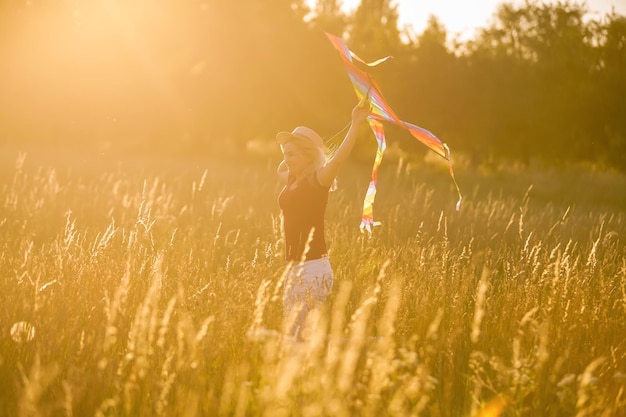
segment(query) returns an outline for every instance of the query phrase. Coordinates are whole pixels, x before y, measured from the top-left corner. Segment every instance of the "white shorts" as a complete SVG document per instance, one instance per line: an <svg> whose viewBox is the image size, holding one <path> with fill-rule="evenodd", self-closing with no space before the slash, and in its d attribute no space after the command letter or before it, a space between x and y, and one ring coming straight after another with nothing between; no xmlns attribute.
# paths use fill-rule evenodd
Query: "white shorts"
<svg viewBox="0 0 626 417"><path fill-rule="evenodd" d="M333 285L333 271L327 256L323 258L307 261L293 265L287 272L284 289L283 306L284 325L286 334L299 337L307 315L312 310L321 306L331 292Z"/></svg>

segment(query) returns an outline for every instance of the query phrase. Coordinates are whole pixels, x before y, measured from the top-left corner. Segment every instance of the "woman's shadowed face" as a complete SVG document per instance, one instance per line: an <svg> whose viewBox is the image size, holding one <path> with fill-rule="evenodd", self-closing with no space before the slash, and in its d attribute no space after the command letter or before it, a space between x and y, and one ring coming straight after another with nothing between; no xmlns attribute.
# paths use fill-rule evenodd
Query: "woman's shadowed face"
<svg viewBox="0 0 626 417"><path fill-rule="evenodd" d="M302 173L308 166L310 162L306 155L303 151L297 144L293 142L288 142L282 146L282 150L284 159L288 167L291 174L296 176Z"/></svg>

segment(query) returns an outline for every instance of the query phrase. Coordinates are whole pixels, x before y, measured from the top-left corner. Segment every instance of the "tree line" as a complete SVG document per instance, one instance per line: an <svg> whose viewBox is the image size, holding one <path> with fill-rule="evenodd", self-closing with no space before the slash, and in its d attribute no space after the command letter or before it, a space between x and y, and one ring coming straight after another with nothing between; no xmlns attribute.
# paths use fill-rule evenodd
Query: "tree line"
<svg viewBox="0 0 626 417"><path fill-rule="evenodd" d="M468 41L455 40L435 16L421 33L398 27L398 10L392 0L363 0L351 14L343 13L340 0L318 0L312 9L304 0L183 0L91 1L73 2L53 0L46 2L9 1L0 5L0 86L5 93L0 99L0 140L103 143L116 144L120 142L166 149L177 148L209 153L226 144L239 148L254 137L272 141L275 133L304 123L329 138L345 127L356 98L337 53L327 41L324 30L344 37L353 51L367 61L390 55L395 58L371 70L390 104L401 118L432 131L457 152L467 153L477 162L490 160L590 161L626 170L626 18L614 12L601 16L592 15L584 4L568 2L545 4L530 0L521 5L502 3L494 12L492 21ZM407 138L397 140L412 151L423 152Z"/></svg>

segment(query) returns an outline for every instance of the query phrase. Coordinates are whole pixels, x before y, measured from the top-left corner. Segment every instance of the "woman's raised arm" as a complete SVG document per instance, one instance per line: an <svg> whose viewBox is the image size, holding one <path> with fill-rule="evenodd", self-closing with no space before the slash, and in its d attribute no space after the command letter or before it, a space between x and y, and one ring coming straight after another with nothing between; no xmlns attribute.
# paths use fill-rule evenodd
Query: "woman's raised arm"
<svg viewBox="0 0 626 417"><path fill-rule="evenodd" d="M348 131L344 139L334 154L322 168L318 172L318 179L321 185L331 186L341 167L347 159L355 145L357 139L359 126L366 120L371 111L370 105L366 102L366 96L352 111L352 120Z"/></svg>

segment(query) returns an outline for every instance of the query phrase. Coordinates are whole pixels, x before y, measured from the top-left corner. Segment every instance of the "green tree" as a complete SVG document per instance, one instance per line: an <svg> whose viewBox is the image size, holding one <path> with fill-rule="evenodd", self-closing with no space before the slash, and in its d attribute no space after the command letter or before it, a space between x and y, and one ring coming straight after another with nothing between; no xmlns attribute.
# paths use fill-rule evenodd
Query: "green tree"
<svg viewBox="0 0 626 417"><path fill-rule="evenodd" d="M549 156L554 158L564 154L574 159L588 159L594 149L590 147L584 122L587 117L587 105L591 93L595 87L591 78L595 63L595 54L591 43L592 35L589 25L583 21L587 10L581 5L563 3L550 7L545 5L533 7L535 26L527 33L529 46L536 56L535 66L536 70L535 80L536 84L535 91L540 92L541 100L535 99L534 103L539 112L536 116L538 125L543 127L535 147L544 142L540 139L550 138L547 142Z"/></svg>
<svg viewBox="0 0 626 417"><path fill-rule="evenodd" d="M476 109L481 131L487 145L498 154L514 157L520 157L525 160L534 155L552 159L582 158L589 149L585 141L585 105L593 88L591 74L594 64L594 55L589 27L584 21L586 11L583 6L565 3L545 4L527 2L518 8L511 4L503 4L497 11L494 24L484 30L472 46L471 65L478 92L483 93Z"/></svg>
<svg viewBox="0 0 626 417"><path fill-rule="evenodd" d="M349 37L351 48L364 59L376 59L388 55L392 55L398 52L402 49L402 44L398 27L398 17L397 6L390 0L362 0L353 15L351 28Z"/></svg>
<svg viewBox="0 0 626 417"><path fill-rule="evenodd" d="M626 172L626 68L626 17L611 13L605 17L604 21L598 23L599 58L595 78L594 98L590 102L589 113L594 123L590 127L588 140L592 146L605 150L609 163Z"/></svg>
<svg viewBox="0 0 626 417"><path fill-rule="evenodd" d="M337 36L344 36L346 32L348 23L348 19L344 12L341 10L342 4L342 0L317 0L314 11L314 15L311 21L313 28L325 31L333 34Z"/></svg>
<svg viewBox="0 0 626 417"><path fill-rule="evenodd" d="M402 112L403 118L431 131L444 141L455 138L454 127L458 122L454 119L457 93L456 86L458 79L455 74L457 58L447 47L448 36L445 26L434 16L430 16L426 27L416 40L408 45L405 54L399 55L393 66L397 65L399 69L393 71L396 81L391 91L395 91L399 105L398 109ZM411 147L421 149L418 144Z"/></svg>

